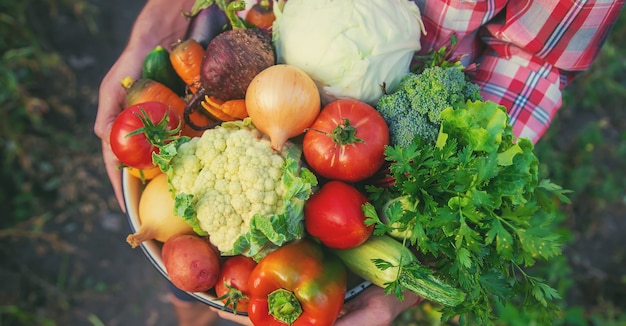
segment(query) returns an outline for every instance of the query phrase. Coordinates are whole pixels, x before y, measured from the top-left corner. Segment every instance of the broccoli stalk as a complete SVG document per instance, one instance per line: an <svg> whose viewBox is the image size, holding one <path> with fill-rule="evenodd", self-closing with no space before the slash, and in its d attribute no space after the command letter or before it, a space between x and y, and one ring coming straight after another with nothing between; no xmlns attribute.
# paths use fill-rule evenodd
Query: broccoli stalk
<svg viewBox="0 0 626 326"><path fill-rule="evenodd" d="M383 95L379 100L376 107L387 123L390 131L390 145L409 146L417 135L429 143L434 143L438 134L441 121L440 115L443 110L449 107L454 107L460 103L464 103L468 100L482 100L479 87L468 80L461 65L445 66L436 66L425 68L421 73L411 73L405 76L393 92Z"/></svg>

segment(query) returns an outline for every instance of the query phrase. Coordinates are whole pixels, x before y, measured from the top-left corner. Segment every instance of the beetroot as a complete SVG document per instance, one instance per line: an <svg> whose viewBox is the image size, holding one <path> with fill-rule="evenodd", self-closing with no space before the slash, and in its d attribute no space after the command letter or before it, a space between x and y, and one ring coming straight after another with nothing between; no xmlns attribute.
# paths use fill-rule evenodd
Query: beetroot
<svg viewBox="0 0 626 326"><path fill-rule="evenodd" d="M184 120L189 127L195 130L207 130L222 123L219 117L212 116L216 122L205 126L197 126L190 118L191 113L196 110L202 110L206 113L211 114L199 106L206 96L210 96L222 101L237 100L244 99L248 87L253 78L261 71L275 64L275 56L271 42L271 36L268 31L257 28L249 28L241 18L237 16L236 12L245 9L245 1L231 1L224 10L232 29L220 33L210 41L205 51L201 66L201 86L188 103L184 112Z"/></svg>
<svg viewBox="0 0 626 326"><path fill-rule="evenodd" d="M210 42L206 49L201 69L202 86L206 95L213 96L224 101L245 98L246 90L251 81L259 72L268 67L275 64L275 57L271 43L270 35L264 30L257 28L237 28L219 34Z"/></svg>

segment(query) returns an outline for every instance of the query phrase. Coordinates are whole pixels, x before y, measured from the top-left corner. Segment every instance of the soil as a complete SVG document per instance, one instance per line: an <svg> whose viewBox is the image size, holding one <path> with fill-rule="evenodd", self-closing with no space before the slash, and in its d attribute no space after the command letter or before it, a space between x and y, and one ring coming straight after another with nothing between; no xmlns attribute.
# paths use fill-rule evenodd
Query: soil
<svg viewBox="0 0 626 326"><path fill-rule="evenodd" d="M41 201L47 213L26 220L15 228L0 231L0 325L24 325L45 324L68 325L176 325L176 317L166 297L168 292L165 280L139 249L133 249L124 241L130 230L125 214L119 208L104 169L100 153L100 142L92 130L97 107L98 84L124 47L131 25L144 2L124 0L96 1L91 2L97 10L97 20L88 22L61 15L39 29L47 36L49 48L59 52L76 76L67 127L75 137L68 147L51 150L57 195L53 201ZM567 299L571 304L584 306L587 312L608 309L625 310L626 287L624 283L626 250L622 237L626 230L626 207L623 200L597 210L585 211L578 206L567 213L572 217L565 224L573 230L574 241L566 248L565 253L574 269L573 274L564 281L574 283ZM585 116L569 117L574 121L584 121ZM98 30L89 30L90 24Z"/></svg>

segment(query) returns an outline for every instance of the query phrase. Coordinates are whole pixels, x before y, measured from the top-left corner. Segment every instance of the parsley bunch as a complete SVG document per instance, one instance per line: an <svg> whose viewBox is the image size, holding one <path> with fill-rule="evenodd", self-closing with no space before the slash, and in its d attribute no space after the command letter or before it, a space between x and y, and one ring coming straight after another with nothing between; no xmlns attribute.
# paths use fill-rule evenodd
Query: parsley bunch
<svg viewBox="0 0 626 326"><path fill-rule="evenodd" d="M381 212L388 220L381 220L376 216L370 217L369 223L376 223L375 234L402 234L405 242L420 253L422 262L430 265L436 276L467 293L466 300L457 307L443 307L443 320L459 315L462 324L491 325L495 317L494 304L520 301L524 309L540 309L543 317L548 321L558 309L554 301L559 298L559 294L542 280L527 273L525 268L535 264L537 259L549 259L561 253L561 240L551 226L555 199L568 204L567 191L547 180L540 180L538 174L538 160L533 152L534 146L528 139L515 139L505 108L489 101L468 101L453 108L447 108L441 114L441 129L434 145L416 136L410 147L389 146L384 153L390 163L390 175L396 180L392 186L385 188L368 186L370 197L375 207L384 207Z"/></svg>

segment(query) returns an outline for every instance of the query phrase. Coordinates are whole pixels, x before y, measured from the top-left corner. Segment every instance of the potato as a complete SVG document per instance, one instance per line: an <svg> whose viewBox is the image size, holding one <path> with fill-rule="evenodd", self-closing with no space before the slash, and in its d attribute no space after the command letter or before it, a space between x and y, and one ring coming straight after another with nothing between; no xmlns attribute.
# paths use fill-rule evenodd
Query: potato
<svg viewBox="0 0 626 326"><path fill-rule="evenodd" d="M175 286L184 291L193 292L202 292L211 289L216 283L220 270L220 259L219 255L209 241L205 238L194 235L177 235L167 240L162 247L162 256L165 267L171 281Z"/></svg>

